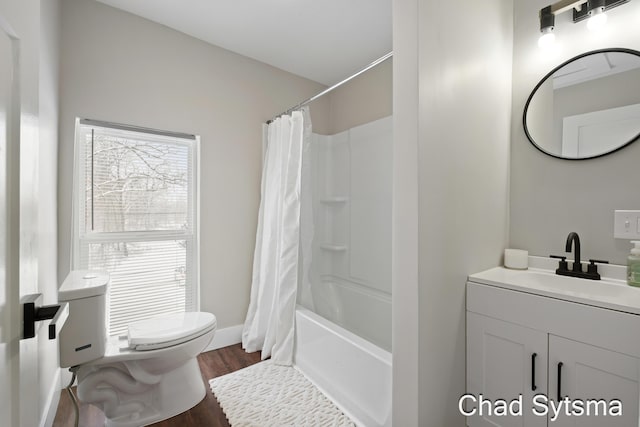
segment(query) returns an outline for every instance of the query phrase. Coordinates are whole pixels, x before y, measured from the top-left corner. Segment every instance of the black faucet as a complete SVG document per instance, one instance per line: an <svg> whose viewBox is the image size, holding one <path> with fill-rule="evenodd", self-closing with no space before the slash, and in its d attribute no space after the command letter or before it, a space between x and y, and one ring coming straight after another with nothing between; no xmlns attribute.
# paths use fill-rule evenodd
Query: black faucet
<svg viewBox="0 0 640 427"><path fill-rule="evenodd" d="M574 252L575 256L572 270L575 272L582 272L580 257L580 240L578 234L575 232L570 232L567 238L565 251L568 253L571 253L572 243L574 244Z"/></svg>
<svg viewBox="0 0 640 427"><path fill-rule="evenodd" d="M560 259L558 268L556 270L556 274L561 275L596 280L600 280L601 276L598 272L596 263L609 263L606 261L591 259L590 258L586 273L582 269L580 258L580 240L578 235L576 232L572 232L567 236L565 251L571 253L573 247L575 256L572 268L570 271L565 256L550 255L551 257Z"/></svg>

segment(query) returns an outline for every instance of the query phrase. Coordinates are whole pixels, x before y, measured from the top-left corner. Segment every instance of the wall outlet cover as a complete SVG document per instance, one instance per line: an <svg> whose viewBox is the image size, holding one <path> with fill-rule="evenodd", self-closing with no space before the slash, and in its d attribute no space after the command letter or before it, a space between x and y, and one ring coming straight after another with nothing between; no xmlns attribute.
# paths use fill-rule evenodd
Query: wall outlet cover
<svg viewBox="0 0 640 427"><path fill-rule="evenodd" d="M614 210L614 237L618 239L640 240L640 210Z"/></svg>

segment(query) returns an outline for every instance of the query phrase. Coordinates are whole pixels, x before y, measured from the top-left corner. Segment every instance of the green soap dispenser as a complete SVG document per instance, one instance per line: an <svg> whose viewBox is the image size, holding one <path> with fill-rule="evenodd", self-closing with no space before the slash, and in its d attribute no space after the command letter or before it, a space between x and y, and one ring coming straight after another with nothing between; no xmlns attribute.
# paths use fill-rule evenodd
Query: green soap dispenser
<svg viewBox="0 0 640 427"><path fill-rule="evenodd" d="M627 260L627 281L630 286L640 287L640 241L631 241L635 248L632 248Z"/></svg>

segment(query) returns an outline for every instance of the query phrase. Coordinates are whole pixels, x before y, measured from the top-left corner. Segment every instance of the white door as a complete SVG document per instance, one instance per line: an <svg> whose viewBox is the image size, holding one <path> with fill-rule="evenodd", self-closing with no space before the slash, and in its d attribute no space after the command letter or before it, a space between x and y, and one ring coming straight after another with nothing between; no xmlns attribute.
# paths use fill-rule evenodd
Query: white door
<svg viewBox="0 0 640 427"><path fill-rule="evenodd" d="M550 420L549 425L556 427L570 426L575 427L625 427L638 426L639 419L638 407L640 394L639 389L639 374L640 362L637 358L559 337L550 334L549 341L549 384L550 398L557 400L559 391L562 397L567 396L572 400L604 399L608 402L612 399L618 399L622 401L622 416L611 417L595 416L561 416L554 422ZM560 374L561 382L558 390L558 374ZM562 363L560 370L558 370L558 363Z"/></svg>
<svg viewBox="0 0 640 427"><path fill-rule="evenodd" d="M511 427L519 426L536 427L547 426L546 417L535 416L532 411L532 401L534 394L547 393L547 333L542 332L477 314L467 311L467 392L478 397L481 393L484 398L494 401L498 399L512 400L522 395L522 415L510 417L490 415L485 412L482 416L476 415L467 419L467 426L472 427L490 426Z"/></svg>
<svg viewBox="0 0 640 427"><path fill-rule="evenodd" d="M634 139L640 132L640 103L626 106L565 117L563 121L562 155L569 157L589 157L609 152Z"/></svg>
<svg viewBox="0 0 640 427"><path fill-rule="evenodd" d="M13 15L26 17L31 10L26 3L8 3L3 0L0 4L0 426L36 426L39 422L40 410L38 372L38 337L21 341L22 323L20 299L23 295L37 292L37 189L38 135L33 122L33 112L21 109L22 102L26 102L20 88L37 82L37 74L27 73L30 79L23 79L21 64L28 56L29 64L33 59L33 51L29 55L22 49L21 42L11 26ZM29 95L29 103L33 107L33 95ZM36 26L38 19L32 19L31 23Z"/></svg>
<svg viewBox="0 0 640 427"><path fill-rule="evenodd" d="M0 389L0 426L16 426L19 419L19 409L18 400L14 398L19 392L19 317L19 289L13 285L19 267L14 254L18 253L18 238L14 220L19 211L11 190L19 176L11 166L17 164L15 117L14 87L15 79L14 42L7 32L8 29L3 27L0 31L0 223L2 228L0 232Z"/></svg>

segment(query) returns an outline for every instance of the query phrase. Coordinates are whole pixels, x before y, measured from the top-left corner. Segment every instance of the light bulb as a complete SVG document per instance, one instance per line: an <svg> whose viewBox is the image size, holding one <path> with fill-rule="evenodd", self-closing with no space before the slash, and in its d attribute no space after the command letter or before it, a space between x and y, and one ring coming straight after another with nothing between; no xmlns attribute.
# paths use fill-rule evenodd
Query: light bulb
<svg viewBox="0 0 640 427"><path fill-rule="evenodd" d="M554 44L555 40L555 35L552 31L552 28L545 28L542 32L542 34L539 39L538 41L538 45L539 47L544 49L549 47Z"/></svg>
<svg viewBox="0 0 640 427"><path fill-rule="evenodd" d="M591 31L596 31L602 28L606 24L607 20L607 16L604 12L604 8L597 8L590 12L591 15L587 22L587 28Z"/></svg>

